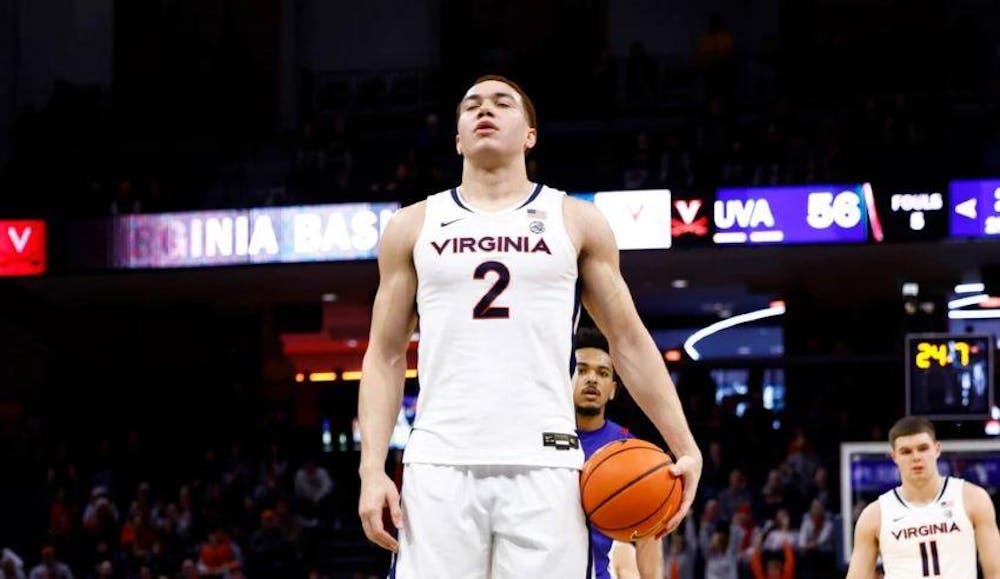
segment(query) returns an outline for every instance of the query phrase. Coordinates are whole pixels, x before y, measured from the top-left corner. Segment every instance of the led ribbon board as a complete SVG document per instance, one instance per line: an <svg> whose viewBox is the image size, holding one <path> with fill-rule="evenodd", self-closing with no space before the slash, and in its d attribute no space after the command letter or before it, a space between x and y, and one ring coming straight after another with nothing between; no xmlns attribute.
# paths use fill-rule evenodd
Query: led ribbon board
<svg viewBox="0 0 1000 579"><path fill-rule="evenodd" d="M226 265L356 260L376 258L380 237L393 213L401 206L397 203L358 203L348 204L130 215L114 218L111 267L127 269L151 268L200 267Z"/></svg>

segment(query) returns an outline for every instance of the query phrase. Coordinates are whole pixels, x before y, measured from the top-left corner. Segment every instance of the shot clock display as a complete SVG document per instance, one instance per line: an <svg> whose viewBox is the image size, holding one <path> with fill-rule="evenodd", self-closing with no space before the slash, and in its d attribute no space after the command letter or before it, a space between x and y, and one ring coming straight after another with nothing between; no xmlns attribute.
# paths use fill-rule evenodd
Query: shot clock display
<svg viewBox="0 0 1000 579"><path fill-rule="evenodd" d="M972 419L987 418L993 403L993 349L991 336L975 334L908 334L906 338L906 385L907 413L934 419Z"/></svg>

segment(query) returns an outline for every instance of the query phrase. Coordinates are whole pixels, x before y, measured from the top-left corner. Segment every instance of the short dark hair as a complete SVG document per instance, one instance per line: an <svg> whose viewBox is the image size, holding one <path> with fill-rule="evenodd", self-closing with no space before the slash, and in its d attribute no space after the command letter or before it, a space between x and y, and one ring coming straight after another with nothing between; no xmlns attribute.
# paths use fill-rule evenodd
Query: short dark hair
<svg viewBox="0 0 1000 579"><path fill-rule="evenodd" d="M936 431L934 425L930 421L925 418L917 416L908 416L898 420L891 428L888 434L890 445L894 448L895 440L903 436L908 436L927 432L936 441Z"/></svg>
<svg viewBox="0 0 1000 579"><path fill-rule="evenodd" d="M609 344L606 338L598 329L588 326L581 326L577 331L574 341L574 349L591 348L602 350L610 355L610 349Z"/></svg>
<svg viewBox="0 0 1000 579"><path fill-rule="evenodd" d="M501 75L488 74L478 77L472 84L472 86L488 81L497 81L506 84L512 88L520 95L528 124L530 128L537 128L537 115L535 107L531 99L520 85L506 77ZM456 108L456 120L461 114L461 100L459 104Z"/></svg>

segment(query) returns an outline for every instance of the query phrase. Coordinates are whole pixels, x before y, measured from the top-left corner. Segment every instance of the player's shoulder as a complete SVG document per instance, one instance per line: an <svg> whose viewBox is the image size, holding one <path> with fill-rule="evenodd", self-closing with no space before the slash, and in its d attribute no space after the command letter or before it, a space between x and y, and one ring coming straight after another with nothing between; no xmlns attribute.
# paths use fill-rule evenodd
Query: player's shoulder
<svg viewBox="0 0 1000 579"><path fill-rule="evenodd" d="M979 510L993 507L991 498L987 490L981 486L967 480L962 480L962 499L965 506L968 511L972 512Z"/></svg>
<svg viewBox="0 0 1000 579"><path fill-rule="evenodd" d="M882 509L880 500L876 499L868 504L862 511L858 518L856 525L856 533L862 533L867 532L877 536L881 526L881 519Z"/></svg>
<svg viewBox="0 0 1000 579"><path fill-rule="evenodd" d="M563 215L567 230L579 249L592 247L616 248L615 237L607 220L594 203L566 195L563 202Z"/></svg>
<svg viewBox="0 0 1000 579"><path fill-rule="evenodd" d="M405 206L398 210L392 217L389 222L388 227L395 227L398 229L419 228L423 223L427 210L428 204L427 200L422 200L409 205Z"/></svg>
<svg viewBox="0 0 1000 579"><path fill-rule="evenodd" d="M563 199L564 213L567 218L576 219L585 219L599 217L603 220L603 215L597 208L594 203L567 195L560 191L551 189L563 194Z"/></svg>
<svg viewBox="0 0 1000 579"><path fill-rule="evenodd" d="M427 202L423 200L404 207L395 212L388 222L379 245L384 250L390 250L396 248L408 247L412 248L416 241L422 228L426 213Z"/></svg>
<svg viewBox="0 0 1000 579"><path fill-rule="evenodd" d="M634 438L634 436L627 427L617 423L608 419L606 420L608 431L614 434L618 439L625 438Z"/></svg>

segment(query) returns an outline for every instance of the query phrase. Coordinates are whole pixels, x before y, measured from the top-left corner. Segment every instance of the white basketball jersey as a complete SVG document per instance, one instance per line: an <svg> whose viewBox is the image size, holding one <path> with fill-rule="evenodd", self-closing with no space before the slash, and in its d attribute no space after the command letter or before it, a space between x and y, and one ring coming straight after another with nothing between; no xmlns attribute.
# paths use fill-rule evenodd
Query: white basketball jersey
<svg viewBox="0 0 1000 579"><path fill-rule="evenodd" d="M418 358L420 389L414 426L404 454L404 462L455 465L521 465L580 468L584 459L575 432L570 367L577 311L577 252L566 231L563 219L564 193L538 184L528 196L505 211L479 212L466 203L456 188L428 197L424 225L413 252L418 281L417 300L420 336Z"/></svg>
<svg viewBox="0 0 1000 579"><path fill-rule="evenodd" d="M928 577L941 577L949 579L977 579L976 548L974 530L965 510L963 499L964 480L947 476L937 500L923 506L917 506L906 503L896 488L879 496L881 518L879 549L886 579L916 579Z"/></svg>

